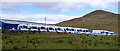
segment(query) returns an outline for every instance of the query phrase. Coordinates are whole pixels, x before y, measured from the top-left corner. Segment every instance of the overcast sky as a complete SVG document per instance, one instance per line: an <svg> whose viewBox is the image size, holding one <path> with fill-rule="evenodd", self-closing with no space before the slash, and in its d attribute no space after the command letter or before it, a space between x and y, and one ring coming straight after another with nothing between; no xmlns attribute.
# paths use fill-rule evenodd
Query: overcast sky
<svg viewBox="0 0 120 51"><path fill-rule="evenodd" d="M95 1L91 0L64 0L66 1L58 0L51 0L53 1L47 0L43 0L45 1L39 0L19 0L21 1L15 0L2 0L1 4L0 5L0 13L1 17L0 18L3 19L19 20L23 21L36 22L40 23L44 23L44 19L46 16L47 20L47 23L50 24L54 24L58 23L62 21L69 20L75 18L81 17L86 14L96 10L103 10L111 12L118 14L118 1L120 0L93 0Z"/></svg>

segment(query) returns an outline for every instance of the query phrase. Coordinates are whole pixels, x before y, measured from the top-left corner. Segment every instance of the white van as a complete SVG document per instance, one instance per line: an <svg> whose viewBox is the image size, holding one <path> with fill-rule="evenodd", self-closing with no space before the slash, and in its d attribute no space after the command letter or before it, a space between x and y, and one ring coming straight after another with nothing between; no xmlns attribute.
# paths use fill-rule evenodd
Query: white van
<svg viewBox="0 0 120 51"><path fill-rule="evenodd" d="M79 33L82 34L91 34L91 33L88 29L82 28L81 29Z"/></svg>
<svg viewBox="0 0 120 51"><path fill-rule="evenodd" d="M55 27L56 32L65 32L64 27Z"/></svg>
<svg viewBox="0 0 120 51"><path fill-rule="evenodd" d="M56 32L55 27L50 26L46 26L46 27L48 30L48 32Z"/></svg>
<svg viewBox="0 0 120 51"><path fill-rule="evenodd" d="M109 32L110 35L117 35L113 32Z"/></svg>
<svg viewBox="0 0 120 51"><path fill-rule="evenodd" d="M17 29L20 30L29 30L28 25L24 24L19 24Z"/></svg>
<svg viewBox="0 0 120 51"><path fill-rule="evenodd" d="M48 32L48 30L46 26L40 25L38 28L41 30L39 31L44 31Z"/></svg>
<svg viewBox="0 0 120 51"><path fill-rule="evenodd" d="M104 30L93 30L92 33L94 35L117 35L113 32L112 32Z"/></svg>
<svg viewBox="0 0 120 51"><path fill-rule="evenodd" d="M92 33L94 35L107 35L103 32L106 30L93 30Z"/></svg>
<svg viewBox="0 0 120 51"><path fill-rule="evenodd" d="M68 33L74 33L76 30L74 28L70 27L64 27L64 31Z"/></svg>
<svg viewBox="0 0 120 51"><path fill-rule="evenodd" d="M109 32L109 31L104 30L103 35L110 35Z"/></svg>
<svg viewBox="0 0 120 51"><path fill-rule="evenodd" d="M30 31L39 31L38 28L38 26L36 25L28 25Z"/></svg>
<svg viewBox="0 0 120 51"><path fill-rule="evenodd" d="M40 31L44 31L51 32L56 32L56 28L59 28L55 26L40 26Z"/></svg>
<svg viewBox="0 0 120 51"><path fill-rule="evenodd" d="M81 30L80 28L72 28L75 30L74 33L80 34Z"/></svg>
<svg viewBox="0 0 120 51"><path fill-rule="evenodd" d="M106 31L104 31L104 35L116 35L114 32Z"/></svg>

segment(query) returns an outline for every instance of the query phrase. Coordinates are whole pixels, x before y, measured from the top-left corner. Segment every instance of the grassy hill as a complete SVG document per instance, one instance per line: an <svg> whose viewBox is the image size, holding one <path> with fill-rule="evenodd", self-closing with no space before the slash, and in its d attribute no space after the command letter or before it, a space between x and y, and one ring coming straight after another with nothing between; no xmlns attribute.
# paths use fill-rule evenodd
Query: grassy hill
<svg viewBox="0 0 120 51"><path fill-rule="evenodd" d="M116 14L109 12L101 10L98 10L94 11L85 15L84 16L80 18L76 18L71 20L64 21L57 24L55 25L61 26L65 26L74 27L83 28L87 28L91 30L96 29L102 29L106 30L113 31L116 33L118 33L118 14Z"/></svg>

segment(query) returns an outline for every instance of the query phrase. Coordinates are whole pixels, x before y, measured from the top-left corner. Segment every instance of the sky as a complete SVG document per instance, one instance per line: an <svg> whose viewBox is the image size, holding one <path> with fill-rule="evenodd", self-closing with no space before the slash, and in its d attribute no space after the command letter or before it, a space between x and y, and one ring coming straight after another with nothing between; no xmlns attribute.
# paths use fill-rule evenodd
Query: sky
<svg viewBox="0 0 120 51"><path fill-rule="evenodd" d="M96 10L101 10L108 11L113 13L118 14L118 3L120 0L93 0L95 1L91 0L43 0L45 1L41 0L19 0L21 1L15 0L0 0L2 1L0 5L0 17L1 15L0 19L18 20L31 22L44 23L45 18L46 16L47 24L54 24L64 21L76 18L80 18L80 17L84 16L84 15Z"/></svg>

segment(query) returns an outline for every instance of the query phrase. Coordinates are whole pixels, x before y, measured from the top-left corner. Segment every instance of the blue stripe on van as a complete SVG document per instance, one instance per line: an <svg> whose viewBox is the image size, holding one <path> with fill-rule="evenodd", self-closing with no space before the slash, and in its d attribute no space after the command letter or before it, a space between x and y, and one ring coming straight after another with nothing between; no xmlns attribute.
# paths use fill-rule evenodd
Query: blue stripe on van
<svg viewBox="0 0 120 51"><path fill-rule="evenodd" d="M91 34L97 35L97 33L93 33Z"/></svg>

